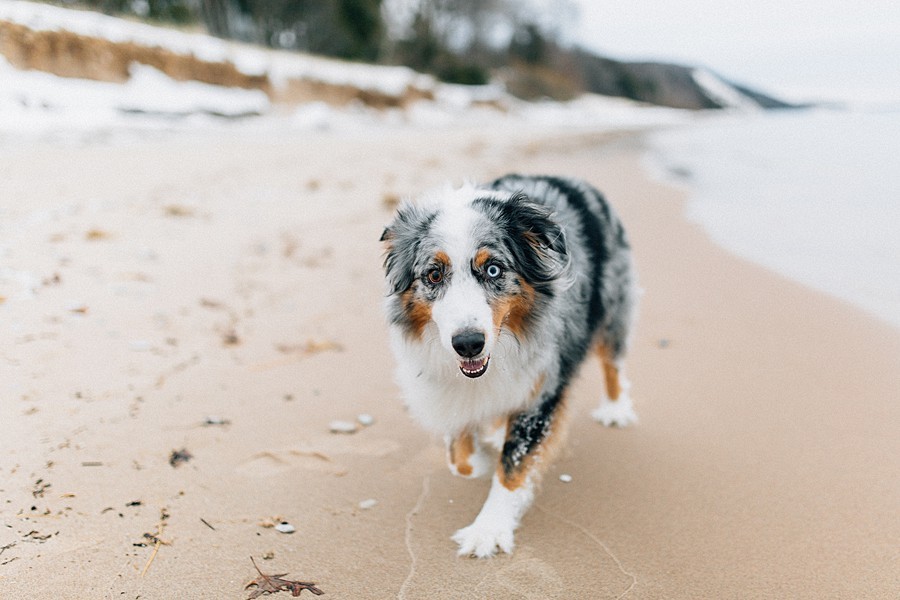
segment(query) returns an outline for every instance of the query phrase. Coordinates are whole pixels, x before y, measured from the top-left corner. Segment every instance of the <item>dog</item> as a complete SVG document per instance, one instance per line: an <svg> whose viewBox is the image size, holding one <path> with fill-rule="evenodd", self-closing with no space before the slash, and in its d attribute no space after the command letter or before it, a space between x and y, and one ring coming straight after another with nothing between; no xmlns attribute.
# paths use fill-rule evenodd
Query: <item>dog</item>
<svg viewBox="0 0 900 600"><path fill-rule="evenodd" d="M397 361L396 377L410 414L427 429L444 435L450 471L464 477L493 476L488 497L473 523L452 535L460 556L487 557L514 550L514 533L533 500L538 480L561 442L567 388L588 353L597 354L605 377L606 391L592 417L606 425L624 426L637 421L622 368L636 304L636 283L630 248L621 222L599 191L582 181L558 177L507 175L485 185L448 186L402 204L380 238L385 245L386 312L392 349Z"/></svg>

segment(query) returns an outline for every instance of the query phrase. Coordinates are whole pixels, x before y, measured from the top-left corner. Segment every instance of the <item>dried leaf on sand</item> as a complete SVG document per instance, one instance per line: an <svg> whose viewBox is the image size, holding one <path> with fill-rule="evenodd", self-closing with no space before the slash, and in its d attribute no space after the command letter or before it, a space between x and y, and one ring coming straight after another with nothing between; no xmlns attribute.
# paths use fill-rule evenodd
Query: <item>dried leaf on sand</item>
<svg viewBox="0 0 900 600"><path fill-rule="evenodd" d="M272 594L284 591L289 591L295 597L299 596L303 590L307 590L316 595L323 595L324 593L321 589L317 588L314 582L307 582L295 581L283 579L287 574L266 575L257 566L254 559L251 557L254 567L260 576L249 583L245 586L244 590L252 590L247 600L252 600L264 594Z"/></svg>

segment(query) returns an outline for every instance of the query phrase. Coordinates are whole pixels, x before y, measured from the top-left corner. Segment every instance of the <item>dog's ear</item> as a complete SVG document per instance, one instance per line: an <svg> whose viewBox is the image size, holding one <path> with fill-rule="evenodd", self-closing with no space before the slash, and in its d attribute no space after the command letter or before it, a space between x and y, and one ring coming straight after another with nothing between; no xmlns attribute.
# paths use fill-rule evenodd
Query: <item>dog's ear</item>
<svg viewBox="0 0 900 600"><path fill-rule="evenodd" d="M553 214L550 210L527 199L523 194L512 200L517 203L514 215L518 226L527 242L538 252L552 252L564 256L568 253L564 234L562 230L553 218Z"/></svg>
<svg viewBox="0 0 900 600"><path fill-rule="evenodd" d="M413 204L404 204L398 210L393 222L385 228L379 240L387 244L384 265L390 295L402 292L411 286L416 277L415 272L415 263L421 241L427 233L435 215Z"/></svg>
<svg viewBox="0 0 900 600"><path fill-rule="evenodd" d="M506 216L513 239L512 250L526 279L534 283L548 283L562 275L568 263L567 247L564 232L554 219L553 214L548 208L532 201L525 195L520 193L513 196L506 204Z"/></svg>

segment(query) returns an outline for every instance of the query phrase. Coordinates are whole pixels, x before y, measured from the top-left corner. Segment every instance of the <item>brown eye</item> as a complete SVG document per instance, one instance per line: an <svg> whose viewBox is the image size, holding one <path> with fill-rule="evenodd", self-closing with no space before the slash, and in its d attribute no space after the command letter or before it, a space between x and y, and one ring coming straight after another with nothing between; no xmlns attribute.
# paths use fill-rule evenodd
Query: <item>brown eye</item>
<svg viewBox="0 0 900 600"><path fill-rule="evenodd" d="M441 270L437 268L433 268L427 272L426 276L429 283L434 284L438 284L442 282L443 276Z"/></svg>

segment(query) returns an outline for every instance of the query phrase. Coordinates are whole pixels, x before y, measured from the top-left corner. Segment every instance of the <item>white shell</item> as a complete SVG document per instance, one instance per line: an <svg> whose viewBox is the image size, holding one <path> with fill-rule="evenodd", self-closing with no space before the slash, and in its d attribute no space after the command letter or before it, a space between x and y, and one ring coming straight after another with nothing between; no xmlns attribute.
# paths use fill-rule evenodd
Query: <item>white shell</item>
<svg viewBox="0 0 900 600"><path fill-rule="evenodd" d="M294 526L286 522L282 522L275 525L275 529L280 532L287 534L294 533L296 530Z"/></svg>
<svg viewBox="0 0 900 600"><path fill-rule="evenodd" d="M351 434L357 432L357 426L354 422L339 420L335 420L330 422L329 429L332 433L336 433Z"/></svg>

